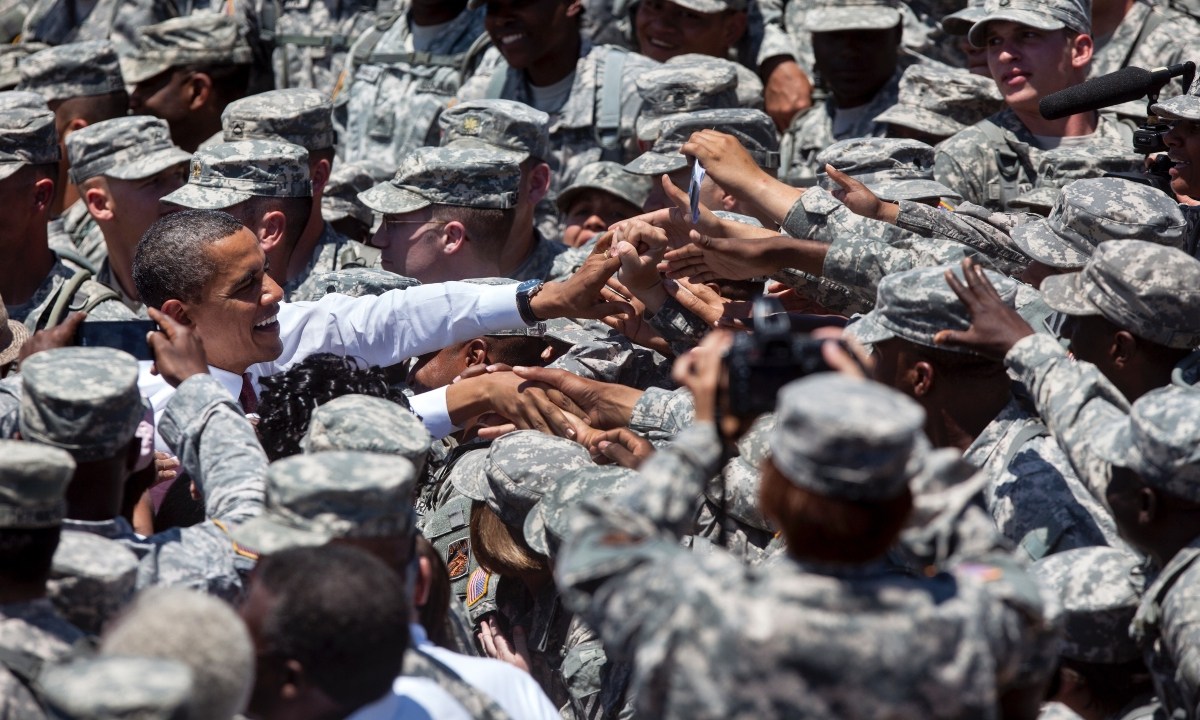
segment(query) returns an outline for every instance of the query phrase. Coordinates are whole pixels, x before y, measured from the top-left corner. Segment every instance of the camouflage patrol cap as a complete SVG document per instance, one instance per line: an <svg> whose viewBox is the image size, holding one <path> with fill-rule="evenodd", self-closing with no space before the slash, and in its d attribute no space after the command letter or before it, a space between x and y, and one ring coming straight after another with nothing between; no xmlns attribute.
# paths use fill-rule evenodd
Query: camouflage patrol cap
<svg viewBox="0 0 1200 720"><path fill-rule="evenodd" d="M56 527L60 525L65 511L65 491L74 474L76 463L68 453L59 449L35 443L12 440L0 440L0 528L27 528Z"/></svg>
<svg viewBox="0 0 1200 720"><path fill-rule="evenodd" d="M636 471L613 465L601 466L589 465L565 472L527 515L523 527L524 537L532 549L543 555L551 556L551 538L560 543L569 535L571 519L577 515L580 506L585 502L611 498L635 484L640 476Z"/></svg>
<svg viewBox="0 0 1200 720"><path fill-rule="evenodd" d="M1151 108L1152 113L1165 120L1181 120L1200 121L1200 84L1194 84L1188 93L1172 97L1154 104Z"/></svg>
<svg viewBox="0 0 1200 720"><path fill-rule="evenodd" d="M1200 394L1189 388L1168 385L1145 394L1134 402L1129 413L1097 433L1093 445L1102 458L1115 466L1130 469L1146 484L1176 497L1200 503Z"/></svg>
<svg viewBox="0 0 1200 720"><path fill-rule="evenodd" d="M112 655L99 655L46 667L40 679L44 699L49 707L49 717L77 720L176 720L186 717L193 690L193 674L184 663L168 659Z"/></svg>
<svg viewBox="0 0 1200 720"><path fill-rule="evenodd" d="M805 19L806 29L813 33L864 30L886 30L895 27L901 23L902 17L895 0L814 0L809 4Z"/></svg>
<svg viewBox="0 0 1200 720"><path fill-rule="evenodd" d="M192 156L173 144L167 121L148 115L135 115L93 123L68 135L65 142L70 166L70 176L73 183L79 184L90 178L101 175L122 180L136 180L152 177L169 168L188 162Z"/></svg>
<svg viewBox="0 0 1200 720"><path fill-rule="evenodd" d="M267 140L295 144L311 152L334 147L335 139L332 116L334 104L324 93L310 88L290 88L269 91L236 100L227 105L221 116L223 139L227 142L242 140Z"/></svg>
<svg viewBox="0 0 1200 720"><path fill-rule="evenodd" d="M314 287L323 290L325 294L336 293L357 297L368 295L377 296L394 289L404 289L420 285L419 281L381 269L353 267L317 274L312 281Z"/></svg>
<svg viewBox="0 0 1200 720"><path fill-rule="evenodd" d="M146 410L137 383L139 370L137 362L129 353L105 347L67 347L40 352L29 357L22 365L23 390L20 405L19 429L24 439L60 448L69 452L80 462L109 458L128 446Z"/></svg>
<svg viewBox="0 0 1200 720"><path fill-rule="evenodd" d="M1099 244L1081 271L1045 278L1040 289L1046 303L1055 310L1071 316L1101 315L1117 326L1149 341L1172 348L1188 349L1200 345L1200 262L1180 250L1130 238L1122 242Z"/></svg>
<svg viewBox="0 0 1200 720"><path fill-rule="evenodd" d="M15 108L8 110L0 111L0 180L7 178L24 166L57 163L61 157L54 114L48 109Z"/></svg>
<svg viewBox="0 0 1200 720"><path fill-rule="evenodd" d="M405 214L435 204L485 208L508 209L516 206L521 174L513 153L486 146L464 146L459 145L444 147L420 147L406 155L392 179L357 195L364 204L380 214Z"/></svg>
<svg viewBox="0 0 1200 720"><path fill-rule="evenodd" d="M369 227L374 221L374 213L358 199L358 195L374 186L376 181L372 174L364 167L355 163L338 163L332 171L322 196L322 217L329 222L336 222L349 216Z"/></svg>
<svg viewBox="0 0 1200 720"><path fill-rule="evenodd" d="M252 61L252 52L240 22L232 16L214 13L200 13L173 18L139 29L136 38L136 48L132 54L122 58L122 69L125 82L135 85L173 68L194 65L202 66L249 65Z"/></svg>
<svg viewBox="0 0 1200 720"><path fill-rule="evenodd" d="M884 385L835 373L818 373L789 383L780 390L777 401L776 424L768 437L772 463L786 477L797 486L825 496L854 501L881 501L895 497L905 489L910 478L919 471L926 446L922 442L925 413L917 403Z"/></svg>
<svg viewBox="0 0 1200 720"><path fill-rule="evenodd" d="M745 65L731 60L698 53L684 53L670 58L663 64L675 67L685 67L698 65L707 69L718 65L733 69L736 74L736 84L735 88L736 104L728 107L739 107L763 110L764 106L764 85L756 72Z"/></svg>
<svg viewBox="0 0 1200 720"><path fill-rule="evenodd" d="M1164 193L1147 185L1116 178L1096 178L1073 182L1062 189L1047 219L1016 226L1011 232L1012 239L1030 257L1050 267L1078 269L1084 266L1097 245L1103 241L1153 238L1160 244L1180 248L1184 247L1187 223L1177 204Z"/></svg>
<svg viewBox="0 0 1200 720"><path fill-rule="evenodd" d="M64 100L76 97L86 97L124 91L125 87L115 46L107 39L66 44L48 48L23 58L19 64L20 81L19 89L36 92L50 102Z"/></svg>
<svg viewBox="0 0 1200 720"><path fill-rule="evenodd" d="M312 191L308 162L308 152L298 145L265 140L246 140L234 142L225 142L197 152L191 159L187 184L163 197L161 201L195 209L224 209L255 197L311 197Z"/></svg>
<svg viewBox="0 0 1200 720"><path fill-rule="evenodd" d="M636 123L638 140L651 141L658 139L662 119L671 115L709 109L735 108L739 105L736 92L738 76L731 63L717 58L707 58L684 63L671 63L659 65L640 74L636 80L637 91L642 99L642 108Z"/></svg>
<svg viewBox="0 0 1200 720"><path fill-rule="evenodd" d="M999 111L1004 104L991 77L979 76L962 69L942 65L914 64L906 68L900 80L898 102L875 117L875 122L892 124L940 137L949 137Z"/></svg>
<svg viewBox="0 0 1200 720"><path fill-rule="evenodd" d="M45 98L37 93L29 91L9 90L0 93L0 111L4 111L21 108L40 111L49 109Z"/></svg>
<svg viewBox="0 0 1200 720"><path fill-rule="evenodd" d="M1115 664L1130 662L1141 657L1138 647L1128 631L1140 601L1139 559L1135 554L1109 547L1084 547L1064 551L1041 559L1033 565L1032 573L1041 585L1057 596L1062 606L1065 634L1060 653L1063 657L1088 663Z"/></svg>
<svg viewBox="0 0 1200 720"><path fill-rule="evenodd" d="M335 538L371 538L407 536L414 532L416 519L413 506L416 472L409 461L399 456L349 451L332 451L288 457L274 462L267 468L265 507L263 514L234 529L233 536L237 542L262 554L270 554L290 547L322 545Z"/></svg>
<svg viewBox="0 0 1200 720"><path fill-rule="evenodd" d="M962 269L957 265L916 268L886 276L879 284L875 308L846 329L863 343L871 345L897 337L922 346L953 352L972 353L964 348L935 344L934 337L940 331L949 329L964 331L971 326L971 316L965 304L956 296L943 275L948 268L962 282ZM987 270L986 274L1006 305L1014 308L1018 285L1006 276Z"/></svg>
<svg viewBox="0 0 1200 720"><path fill-rule="evenodd" d="M954 36L966 36L973 25L987 16L985 5L986 0L970 0L967 7L945 16L940 23L943 30L948 34Z"/></svg>
<svg viewBox="0 0 1200 720"><path fill-rule="evenodd" d="M985 47L987 24L996 21L1008 21L1046 31L1066 29L1083 34L1091 34L1091 0L986 0L984 7L986 15L975 23L967 33L969 42L976 47Z"/></svg>
<svg viewBox="0 0 1200 720"><path fill-rule="evenodd" d="M455 486L463 495L485 503L507 525L514 528L522 528L525 516L564 471L593 464L589 454L581 445L572 441L530 430L507 434L493 442L488 451L482 477L477 474L464 474L454 478Z"/></svg>
<svg viewBox="0 0 1200 720"><path fill-rule="evenodd" d="M47 588L47 595L61 614L73 624L91 635L99 634L105 623L127 604L135 594L138 566L138 559L130 550L117 541L89 532L74 530L63 530L53 560Z"/></svg>
<svg viewBox="0 0 1200 720"><path fill-rule="evenodd" d="M550 158L549 115L521 102L502 99L481 99L461 102L443 111L438 120L442 135L441 145L463 144L467 147L482 145L510 152L518 164L531 156L540 159Z"/></svg>
<svg viewBox="0 0 1200 720"><path fill-rule="evenodd" d="M638 208L639 212L649 196L653 181L650 177L629 172L621 164L610 161L598 161L589 164L580 169L573 183L558 194L556 204L560 212L567 213L572 203L583 193L590 190L608 193Z"/></svg>
<svg viewBox="0 0 1200 720"><path fill-rule="evenodd" d="M407 459L418 473L423 470L432 442L430 434L417 416L398 404L382 398L357 394L350 394L333 399L313 410L307 433L300 439L300 448L306 453L346 450L398 455Z"/></svg>
<svg viewBox="0 0 1200 720"><path fill-rule="evenodd" d="M29 43L21 42L21 43L0 45L0 90L11 90L17 87L21 80L19 68L20 62L26 57L51 46L34 42Z"/></svg>
<svg viewBox="0 0 1200 720"><path fill-rule="evenodd" d="M958 201L962 196L933 179L934 150L931 146L916 140L896 138L866 137L838 141L828 147L817 156L816 163L821 168L828 164L862 182L876 195L886 201L935 199L946 198ZM821 186L831 191L841 187L822 171L818 176Z"/></svg>
<svg viewBox="0 0 1200 720"><path fill-rule="evenodd" d="M1144 164L1144 156L1126 152L1116 146L1111 149L1092 146L1085 149L1062 147L1043 152L1039 157L1036 172L1038 186L1010 200L1010 206L1047 216L1053 208L1063 187L1077 180L1100 178L1112 173L1120 177L1140 175Z"/></svg>
<svg viewBox="0 0 1200 720"><path fill-rule="evenodd" d="M635 174L655 176L683 169L689 166L689 159L680 153L680 149L693 133L707 129L713 129L734 136L763 169L773 169L779 166L779 137L773 120L762 111L742 108L730 108L699 111L668 116L661 119L661 132L651 149L624 166L626 170Z"/></svg>

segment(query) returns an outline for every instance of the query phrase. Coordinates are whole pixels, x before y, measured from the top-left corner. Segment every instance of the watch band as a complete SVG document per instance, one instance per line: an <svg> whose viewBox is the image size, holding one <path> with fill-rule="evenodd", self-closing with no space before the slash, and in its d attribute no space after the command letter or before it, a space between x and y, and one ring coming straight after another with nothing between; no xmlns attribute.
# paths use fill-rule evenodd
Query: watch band
<svg viewBox="0 0 1200 720"><path fill-rule="evenodd" d="M522 282L517 286L516 295L517 308L522 319L527 325L533 325L539 322L540 319L534 314L531 303L532 299L544 286L544 282L537 279L532 279Z"/></svg>

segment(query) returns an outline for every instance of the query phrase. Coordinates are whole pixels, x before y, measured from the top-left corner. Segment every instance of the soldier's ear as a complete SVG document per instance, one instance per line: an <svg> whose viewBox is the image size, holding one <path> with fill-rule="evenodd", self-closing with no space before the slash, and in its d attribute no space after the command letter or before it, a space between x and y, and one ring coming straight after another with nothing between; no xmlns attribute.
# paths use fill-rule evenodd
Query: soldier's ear
<svg viewBox="0 0 1200 720"><path fill-rule="evenodd" d="M1133 361L1138 349L1138 340L1129 332L1122 330L1113 335L1109 351L1110 359L1117 368L1128 368Z"/></svg>
<svg viewBox="0 0 1200 720"><path fill-rule="evenodd" d="M935 372L933 367L929 362L923 361L919 361L912 366L909 375L911 378L911 393L916 398L922 398L929 395L933 391L935 382Z"/></svg>
<svg viewBox="0 0 1200 720"><path fill-rule="evenodd" d="M83 190L82 195L86 208L93 218L100 221L111 221L114 216L109 201L110 199L107 192L98 186L90 186Z"/></svg>
<svg viewBox="0 0 1200 720"><path fill-rule="evenodd" d="M189 109L194 111L202 108L208 103L213 91L213 85L211 77L207 74L202 72L193 72L187 81L187 87L189 94Z"/></svg>
<svg viewBox="0 0 1200 720"><path fill-rule="evenodd" d="M1078 34L1069 41L1072 67L1079 69L1086 68L1092 59L1094 51L1094 42L1090 35L1084 34Z"/></svg>
<svg viewBox="0 0 1200 720"><path fill-rule="evenodd" d="M483 364L488 362L488 343L482 338L475 338L464 345L463 352L463 356L467 367Z"/></svg>
<svg viewBox="0 0 1200 720"><path fill-rule="evenodd" d="M534 165L527 173L528 177L523 189L528 195L532 205L536 205L549 193L551 182L551 169L547 163L542 162Z"/></svg>
<svg viewBox="0 0 1200 720"><path fill-rule="evenodd" d="M261 222L256 230L260 245L265 253L269 253L278 246L282 244L286 235L286 216L282 211L272 210L263 215Z"/></svg>
<svg viewBox="0 0 1200 720"><path fill-rule="evenodd" d="M449 221L444 226L442 232L442 253L449 254L464 251L469 240L465 226L460 221Z"/></svg>

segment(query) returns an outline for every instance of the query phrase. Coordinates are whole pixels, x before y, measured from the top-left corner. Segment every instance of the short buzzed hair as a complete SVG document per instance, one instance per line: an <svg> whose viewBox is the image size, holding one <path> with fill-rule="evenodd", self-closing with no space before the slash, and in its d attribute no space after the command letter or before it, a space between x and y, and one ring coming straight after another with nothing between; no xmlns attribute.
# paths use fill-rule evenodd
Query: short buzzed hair
<svg viewBox="0 0 1200 720"><path fill-rule="evenodd" d="M133 263L133 275L136 288L143 303L158 310L167 299L175 298L187 302L199 301L204 286L216 269L208 253L208 245L246 229L237 219L225 212L210 210L187 210L173 213L158 219L146 232L138 243Z"/></svg>

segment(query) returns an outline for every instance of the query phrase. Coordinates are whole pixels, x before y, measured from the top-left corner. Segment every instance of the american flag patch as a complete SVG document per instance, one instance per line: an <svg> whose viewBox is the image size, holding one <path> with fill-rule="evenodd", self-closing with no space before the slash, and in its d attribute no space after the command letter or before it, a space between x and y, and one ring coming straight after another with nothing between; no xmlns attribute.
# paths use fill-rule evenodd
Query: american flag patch
<svg viewBox="0 0 1200 720"><path fill-rule="evenodd" d="M468 608L473 606L486 597L490 585L491 573L482 568L477 568L471 575L468 581L466 604Z"/></svg>

